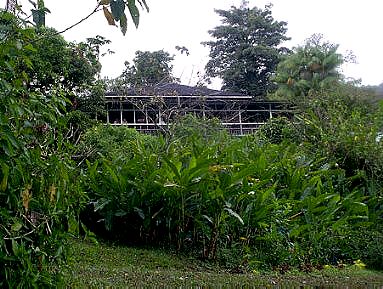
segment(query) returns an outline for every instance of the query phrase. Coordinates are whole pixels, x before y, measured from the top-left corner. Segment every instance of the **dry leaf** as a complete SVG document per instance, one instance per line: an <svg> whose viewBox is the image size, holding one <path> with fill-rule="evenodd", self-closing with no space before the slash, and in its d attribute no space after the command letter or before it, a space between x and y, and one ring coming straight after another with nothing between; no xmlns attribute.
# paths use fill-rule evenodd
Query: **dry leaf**
<svg viewBox="0 0 383 289"><path fill-rule="evenodd" d="M104 15L107 20L109 25L111 25L116 26L112 13L105 7L103 7L103 9Z"/></svg>
<svg viewBox="0 0 383 289"><path fill-rule="evenodd" d="M27 185L25 189L24 189L22 193L22 197L23 205L25 209L25 211L28 211L29 207L29 204L32 197L32 192L30 191L31 189L31 185Z"/></svg>

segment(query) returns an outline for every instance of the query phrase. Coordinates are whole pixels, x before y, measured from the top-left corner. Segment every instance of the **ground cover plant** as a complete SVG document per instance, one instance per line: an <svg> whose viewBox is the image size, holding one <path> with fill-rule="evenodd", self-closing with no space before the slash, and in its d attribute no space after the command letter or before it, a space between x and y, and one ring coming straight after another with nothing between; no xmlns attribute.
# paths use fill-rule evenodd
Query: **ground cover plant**
<svg viewBox="0 0 383 289"><path fill-rule="evenodd" d="M213 126L190 116L184 121L188 126L181 122L172 129L170 136L143 136L127 128L98 127L90 133L89 138L98 138L107 131L121 130L126 146L126 153L123 148L116 157L114 149L109 152L103 148L104 153L95 160L87 162L87 176L84 183L90 199L90 204L85 220L90 228L105 238L124 243L158 245L189 253L204 259L220 260L224 265L249 270L287 270L294 267L309 271L326 265L349 264L360 259L372 268L381 268L382 255L380 251L383 236L380 231L382 210L379 204L379 187L372 185L370 177L360 171L349 172L346 167L337 163L337 156L328 157L322 147L314 151L311 144L298 144L287 139L277 144L269 141L263 136L231 137L221 129L211 130ZM108 142L107 146L114 147L115 143Z"/></svg>
<svg viewBox="0 0 383 289"><path fill-rule="evenodd" d="M178 288L205 287L214 288L218 287L275 288L354 288L379 288L383 283L383 277L382 273L362 269L354 264L343 268L327 267L321 271L315 270L310 273L301 273L297 271L293 271L282 274L275 272L248 272L241 274L235 271L227 270L216 264L196 259L178 252L159 249L130 247L107 243L96 244L77 240L72 240L68 257L68 265L63 269L67 287L74 288L102 287L123 288L130 287Z"/></svg>

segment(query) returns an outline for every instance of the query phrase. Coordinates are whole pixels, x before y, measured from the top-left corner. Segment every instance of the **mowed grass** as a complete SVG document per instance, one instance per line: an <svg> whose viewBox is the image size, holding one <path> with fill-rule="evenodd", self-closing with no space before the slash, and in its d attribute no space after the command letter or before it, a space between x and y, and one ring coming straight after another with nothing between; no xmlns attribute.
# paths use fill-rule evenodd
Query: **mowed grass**
<svg viewBox="0 0 383 289"><path fill-rule="evenodd" d="M215 264L156 249L147 249L135 248L105 244L97 244L75 240L71 244L70 255L64 273L67 288L146 288L150 287L161 288L379 288L383 288L383 273L358 269L351 267L341 270L337 269L323 270L310 273L290 272L283 274L272 272L265 273L251 272L238 274L222 268Z"/></svg>

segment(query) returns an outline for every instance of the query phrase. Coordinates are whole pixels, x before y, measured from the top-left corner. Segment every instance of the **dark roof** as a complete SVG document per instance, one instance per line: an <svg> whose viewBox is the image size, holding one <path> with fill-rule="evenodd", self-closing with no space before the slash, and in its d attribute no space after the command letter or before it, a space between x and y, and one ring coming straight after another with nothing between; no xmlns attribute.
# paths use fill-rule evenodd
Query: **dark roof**
<svg viewBox="0 0 383 289"><path fill-rule="evenodd" d="M184 85L176 83L165 83L163 84L159 84L152 87L148 87L137 89L130 89L124 92L107 92L106 95L114 95L119 94L139 96L140 95L149 95L164 96L171 95L178 96L176 95L191 96L246 96L243 94L234 92L224 91L215 90L204 87L196 87Z"/></svg>

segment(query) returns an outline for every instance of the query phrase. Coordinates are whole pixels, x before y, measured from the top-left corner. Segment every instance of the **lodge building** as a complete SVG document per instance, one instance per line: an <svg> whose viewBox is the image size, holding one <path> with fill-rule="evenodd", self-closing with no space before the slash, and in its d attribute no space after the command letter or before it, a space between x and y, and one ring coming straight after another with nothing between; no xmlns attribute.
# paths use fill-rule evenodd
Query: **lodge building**
<svg viewBox="0 0 383 289"><path fill-rule="evenodd" d="M153 133L162 128L166 128L171 122L184 115L188 114L192 114L202 118L218 118L222 124L232 135L243 135L252 133L271 118L281 116L289 117L292 113L291 109L284 102L255 100L253 97L240 94L214 90L202 87L194 87L173 83L166 83L152 88L139 91L130 90L125 93L107 93L105 97L107 109L107 123L114 125L124 125L135 129L144 133Z"/></svg>

